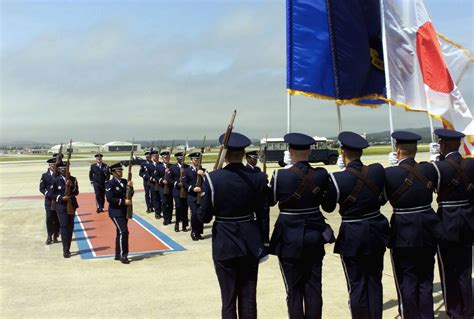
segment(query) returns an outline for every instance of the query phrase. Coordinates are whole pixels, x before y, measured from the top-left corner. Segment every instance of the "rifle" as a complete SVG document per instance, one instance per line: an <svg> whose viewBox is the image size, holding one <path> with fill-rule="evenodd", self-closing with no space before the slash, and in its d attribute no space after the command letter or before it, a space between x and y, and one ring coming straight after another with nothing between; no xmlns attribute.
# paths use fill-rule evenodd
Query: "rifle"
<svg viewBox="0 0 474 319"><path fill-rule="evenodd" d="M57 167L59 163L63 162L62 161L62 151L63 145L61 142L61 144L56 157L55 168L55 174L60 174ZM50 209L52 210L56 210L56 201L54 200L52 200Z"/></svg>
<svg viewBox="0 0 474 319"><path fill-rule="evenodd" d="M268 134L266 134L265 143L263 151L263 172L266 176L267 166L267 157L266 159L267 153L267 146Z"/></svg>
<svg viewBox="0 0 474 319"><path fill-rule="evenodd" d="M69 200L67 202L67 214L74 214L75 210L73 205L72 202L72 186L68 186L68 180L69 182L71 178L70 173L70 162L72 151L72 140L71 138L67 151L67 155L66 174L66 187L65 196L69 196Z"/></svg>
<svg viewBox="0 0 474 319"><path fill-rule="evenodd" d="M159 147L157 157L158 155L158 161L157 161L159 164L159 160L160 154L162 149L163 141L160 141L160 145ZM155 191L159 191L159 189L160 185L159 185L158 181L155 181L154 189Z"/></svg>
<svg viewBox="0 0 474 319"><path fill-rule="evenodd" d="M203 143L201 149L201 156L199 157L198 166L198 170L202 170L202 165L201 165L204 152L205 148L206 136L204 136ZM201 175L197 174L196 187L201 187L203 181L203 177ZM198 192L196 200L197 204L200 204L201 198L201 192Z"/></svg>
<svg viewBox="0 0 474 319"><path fill-rule="evenodd" d="M131 181L132 181L132 169L133 163L132 165L134 150L134 140L133 138L132 144L132 148L130 154L130 159L128 169L127 183L126 190L126 200L132 200L133 191L132 187L127 184ZM132 205L127 205L127 219L132 219L133 217L133 205L131 204Z"/></svg>
<svg viewBox="0 0 474 319"><path fill-rule="evenodd" d="M179 180L181 184L180 191L180 198L187 198L187 193L182 181L184 172L185 170L185 160L187 151L187 147L185 146L182 162L180 170L180 176Z"/></svg>
<svg viewBox="0 0 474 319"><path fill-rule="evenodd" d="M214 166L214 170L220 169L224 166L223 165L227 151L229 138L233 129L233 125L236 115L236 109L232 114L231 119L228 125L226 132L224 136L223 143L220 147L219 153Z"/></svg>
<svg viewBox="0 0 474 319"><path fill-rule="evenodd" d="M164 194L169 194L170 192L169 183L170 185L169 173L166 172L166 169L170 170L169 169L169 164L165 164L164 162L164 180L168 181L166 182L168 183L164 184L163 191ZM170 151L170 158L173 151L174 145L174 141L173 139Z"/></svg>

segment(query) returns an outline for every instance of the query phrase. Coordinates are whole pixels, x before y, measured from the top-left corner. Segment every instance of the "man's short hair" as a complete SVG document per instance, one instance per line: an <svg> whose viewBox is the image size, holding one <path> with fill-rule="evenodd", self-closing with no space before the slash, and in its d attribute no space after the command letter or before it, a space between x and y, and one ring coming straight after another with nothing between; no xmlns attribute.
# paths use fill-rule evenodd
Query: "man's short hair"
<svg viewBox="0 0 474 319"><path fill-rule="evenodd" d="M417 152L417 143L397 143L396 145L396 149L397 148L404 152L405 154L410 155L415 155Z"/></svg>

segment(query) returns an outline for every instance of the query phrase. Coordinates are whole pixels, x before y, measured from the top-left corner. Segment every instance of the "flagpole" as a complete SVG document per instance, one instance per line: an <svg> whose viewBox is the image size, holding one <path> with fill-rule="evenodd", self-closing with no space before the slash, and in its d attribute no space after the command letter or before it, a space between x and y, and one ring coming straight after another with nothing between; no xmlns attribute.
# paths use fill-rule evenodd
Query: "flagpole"
<svg viewBox="0 0 474 319"><path fill-rule="evenodd" d="M287 133L290 133L291 129L291 95L288 91L287 93Z"/></svg>
<svg viewBox="0 0 474 319"><path fill-rule="evenodd" d="M392 111L392 108L389 101L391 101L391 93L390 80L388 62L387 43L385 26L384 9L383 0L380 0L380 13L381 17L382 37L383 50L384 62L384 70L386 86L386 90L387 102L389 113L390 137L392 152L395 151L394 142L391 135L394 131Z"/></svg>
<svg viewBox="0 0 474 319"><path fill-rule="evenodd" d="M337 108L338 123L339 133L343 132L342 131L342 125L341 114L340 105L338 104L336 104Z"/></svg>
<svg viewBox="0 0 474 319"><path fill-rule="evenodd" d="M432 116L431 118L429 111L430 113L430 109L428 105L428 116L430 124L430 131L431 139L431 143L435 143L434 130L434 126Z"/></svg>

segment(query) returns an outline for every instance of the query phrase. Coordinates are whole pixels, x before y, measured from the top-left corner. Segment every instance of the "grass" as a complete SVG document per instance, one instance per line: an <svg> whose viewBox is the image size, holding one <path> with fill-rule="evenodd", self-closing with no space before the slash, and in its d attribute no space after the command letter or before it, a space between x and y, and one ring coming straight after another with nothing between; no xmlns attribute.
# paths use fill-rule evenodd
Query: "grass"
<svg viewBox="0 0 474 319"><path fill-rule="evenodd" d="M10 155L0 156L0 162L17 162L37 160L43 160L45 161L52 157L45 155L39 155L23 154L21 155ZM381 155L388 154L391 150L391 145L382 145L380 146L372 146L364 150L364 155ZM104 154L104 162L108 164L114 163L116 161L107 160L108 155L109 156L125 160L129 159L130 153L128 152L109 152ZM204 153L202 163L213 163L217 160L218 149L213 149L208 153ZM93 154L73 154L73 161L76 159L86 160L91 163L94 163ZM418 146L418 152L429 152L429 144L422 144ZM136 155L142 158L146 158L145 157L142 152L138 152ZM189 163L188 157L185 161ZM172 158L172 162L175 162L174 158Z"/></svg>

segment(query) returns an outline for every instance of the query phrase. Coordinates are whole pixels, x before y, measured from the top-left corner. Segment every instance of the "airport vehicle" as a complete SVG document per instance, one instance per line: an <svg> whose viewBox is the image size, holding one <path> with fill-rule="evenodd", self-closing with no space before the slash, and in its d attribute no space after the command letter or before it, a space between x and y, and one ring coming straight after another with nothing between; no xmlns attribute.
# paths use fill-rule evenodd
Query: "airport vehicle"
<svg viewBox="0 0 474 319"><path fill-rule="evenodd" d="M314 163L321 162L327 165L332 165L336 164L339 154L337 150L328 148L328 142L327 138L323 137L319 137L315 136L315 144L311 146L311 153L309 159L309 161ZM277 162L282 161L284 155L284 151L288 149L288 144L281 138L262 138L260 141L260 161L263 162L263 154L266 153L266 162ZM266 152L264 152L265 146L266 148Z"/></svg>

